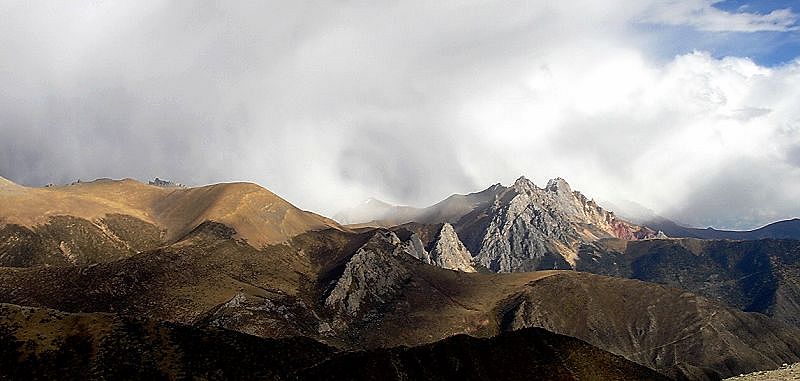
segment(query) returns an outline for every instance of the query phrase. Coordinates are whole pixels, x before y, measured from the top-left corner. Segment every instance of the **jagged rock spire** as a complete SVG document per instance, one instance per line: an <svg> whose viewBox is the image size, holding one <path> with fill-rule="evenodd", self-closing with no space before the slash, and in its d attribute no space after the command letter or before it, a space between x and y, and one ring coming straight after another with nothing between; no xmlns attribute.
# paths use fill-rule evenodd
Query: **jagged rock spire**
<svg viewBox="0 0 800 381"><path fill-rule="evenodd" d="M520 176L515 182L513 186L511 186L515 189L520 190L528 189L537 188L535 184L524 176Z"/></svg>
<svg viewBox="0 0 800 381"><path fill-rule="evenodd" d="M467 272L476 272L472 264L472 259L471 255L459 238L452 225L448 223L444 223L440 231L439 236L431 252L431 257L435 265L443 268Z"/></svg>
<svg viewBox="0 0 800 381"><path fill-rule="evenodd" d="M477 237L466 237L465 242L470 242L475 262L493 271L505 272L547 268L575 268L578 246L598 239L611 237L633 239L655 237L655 232L619 219L570 187L566 180L559 178L550 179L544 189L539 188L523 176L515 181L512 192L499 197L498 201L482 213L474 215L488 217ZM469 224L469 221L460 221L459 224Z"/></svg>

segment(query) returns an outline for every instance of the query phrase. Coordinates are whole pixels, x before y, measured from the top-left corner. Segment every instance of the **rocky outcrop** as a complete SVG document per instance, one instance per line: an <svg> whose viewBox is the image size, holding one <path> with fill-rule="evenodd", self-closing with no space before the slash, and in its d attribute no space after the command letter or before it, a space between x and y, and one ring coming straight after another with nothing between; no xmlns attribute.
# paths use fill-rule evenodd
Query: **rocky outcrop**
<svg viewBox="0 0 800 381"><path fill-rule="evenodd" d="M430 252L426 248L419 235L413 232L407 240L399 244L395 250L397 252L401 252L409 255L427 264L435 264Z"/></svg>
<svg viewBox="0 0 800 381"><path fill-rule="evenodd" d="M552 205L559 210L563 211L572 223L591 225L592 229L581 232L589 236L585 238L601 238L605 235L628 240L633 240L656 237L657 232L645 227L638 226L617 218L613 212L605 210L594 201L577 191L573 191L565 180L560 177L549 181L544 189L553 199ZM600 230L600 235L591 230Z"/></svg>
<svg viewBox="0 0 800 381"><path fill-rule="evenodd" d="M472 264L472 259L471 255L459 238L454 229L449 223L444 223L441 229L438 237L431 251L431 256L433 264L443 268L466 272L476 272Z"/></svg>
<svg viewBox="0 0 800 381"><path fill-rule="evenodd" d="M169 188L186 188L186 186L180 183L168 180L161 179L157 177L155 179L148 182L149 185L152 185L160 187Z"/></svg>
<svg viewBox="0 0 800 381"><path fill-rule="evenodd" d="M578 232L573 224L576 219L573 215L578 212L575 206L564 199L555 197L537 187L523 176L493 204L487 214L491 217L476 256L476 261L492 271L505 272L537 269L548 258L553 264L552 268L569 268L574 259L568 249L578 242Z"/></svg>
<svg viewBox="0 0 800 381"><path fill-rule="evenodd" d="M439 203L426 208L400 207L372 200L357 209L365 215L356 220L379 226L391 226L426 225L430 227L452 224L453 230L442 243L453 249L439 250L444 256L437 260L436 242L417 231L411 242L406 241L404 251L426 263L461 271L469 271L475 264L495 272L529 271L543 269L574 269L579 259L577 254L580 246L604 238L619 238L627 240L636 240L661 237L656 231L623 220L574 189L562 178L551 179L543 189L524 177L520 177L510 188L496 184L480 192L464 195L453 195ZM460 241L471 255L468 260L461 249L456 245Z"/></svg>
<svg viewBox="0 0 800 381"><path fill-rule="evenodd" d="M559 178L550 180L545 188L540 188L524 177L520 177L513 186L500 193L488 208L471 213L460 220L456 227L459 232L469 236L466 241L476 243L471 249L477 263L495 272L527 271L541 269L570 269L576 266L578 248L580 244L611 237L630 239L652 238L656 236L656 232L619 219L580 193L572 190L566 181Z"/></svg>
<svg viewBox="0 0 800 381"><path fill-rule="evenodd" d="M453 226L448 223L443 223L433 239L428 238L429 243L425 243L419 233L415 232L410 234L407 239L400 244L396 250L412 256L425 263L447 269L465 272L474 272L476 271L472 263L472 256L458 236Z"/></svg>
<svg viewBox="0 0 800 381"><path fill-rule="evenodd" d="M355 318L367 312L371 308L389 302L399 294L405 281L411 277L410 273L396 258L401 242L393 232L379 231L353 255L347 263L343 272L336 282L334 287L325 300L325 305L334 312L339 320Z"/></svg>
<svg viewBox="0 0 800 381"><path fill-rule="evenodd" d="M394 251L401 253L405 253L427 264L437 266L442 268L464 272L476 272L472 259L472 255L458 236L452 225L448 223L436 225L427 225L413 224L396 227L395 231L402 241Z"/></svg>

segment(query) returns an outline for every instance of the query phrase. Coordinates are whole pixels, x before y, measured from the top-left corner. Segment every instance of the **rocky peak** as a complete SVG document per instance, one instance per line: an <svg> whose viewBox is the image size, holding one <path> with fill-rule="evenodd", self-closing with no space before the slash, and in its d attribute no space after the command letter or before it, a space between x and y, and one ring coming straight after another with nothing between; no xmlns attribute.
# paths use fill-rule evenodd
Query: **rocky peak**
<svg viewBox="0 0 800 381"><path fill-rule="evenodd" d="M654 238L655 232L619 219L577 191L573 191L564 178L555 178L547 182L546 188L539 188L523 176L516 180L513 187L498 197L496 202L480 213L473 214L481 220L459 222L458 231L466 233L464 242L469 242L476 262L492 270L501 272L524 271L547 268L570 268L576 265L578 247L582 244L589 243L601 238L613 237L627 239Z"/></svg>
<svg viewBox="0 0 800 381"><path fill-rule="evenodd" d="M435 265L443 268L466 272L475 272L472 262L472 256L459 238L452 225L448 223L444 223L439 233L439 235L431 251L431 259Z"/></svg>
<svg viewBox="0 0 800 381"><path fill-rule="evenodd" d="M573 193L569 185L563 178L557 177L549 180L545 188L545 190L552 192L568 194Z"/></svg>
<svg viewBox="0 0 800 381"><path fill-rule="evenodd" d="M418 231L407 235L402 235L404 241L397 246L395 250L395 254L401 253L409 255L427 264L458 271L467 272L475 272L472 262L472 256L458 236L452 225L448 223L443 223L438 229L433 237L428 239L428 244L423 243L422 239Z"/></svg>
<svg viewBox="0 0 800 381"><path fill-rule="evenodd" d="M538 269L543 262L553 263L550 268L570 268L563 259L557 261L550 260L569 256L559 252L564 248L572 246L578 235L571 221L560 208L554 206L553 199L540 189L527 187L525 183L514 185L515 196L496 203L484 214L489 217L475 257L476 262L493 271L498 272L528 271Z"/></svg>
<svg viewBox="0 0 800 381"><path fill-rule="evenodd" d="M343 324L344 319L351 319L363 315L376 306L388 302L399 294L404 283L410 276L408 269L403 265L397 256L397 247L402 243L394 233L386 231L377 231L370 240L357 250L347 263L342 274L338 279L325 301L326 306L335 312L337 318L336 325Z"/></svg>
<svg viewBox="0 0 800 381"><path fill-rule="evenodd" d="M397 253L404 253L416 258L421 261L428 264L434 264L431 254L426 250L425 245L417 233L412 233L408 239L397 246L394 252Z"/></svg>
<svg viewBox="0 0 800 381"><path fill-rule="evenodd" d="M520 176L515 182L511 188L518 193L530 193L534 191L539 189L532 181L528 179L524 176Z"/></svg>

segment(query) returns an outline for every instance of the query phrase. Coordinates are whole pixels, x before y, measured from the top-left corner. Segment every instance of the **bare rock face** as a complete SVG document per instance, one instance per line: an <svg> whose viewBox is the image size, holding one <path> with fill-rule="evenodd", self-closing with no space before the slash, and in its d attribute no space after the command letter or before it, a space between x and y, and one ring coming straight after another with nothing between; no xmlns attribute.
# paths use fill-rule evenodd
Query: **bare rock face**
<svg viewBox="0 0 800 381"><path fill-rule="evenodd" d="M407 268L402 265L397 257L401 249L401 242L395 234L390 232L379 231L352 256L332 290L325 300L325 305L333 311L340 323L344 319L353 319L368 312L372 307L389 302L400 293L403 285L411 276Z"/></svg>
<svg viewBox="0 0 800 381"><path fill-rule="evenodd" d="M476 261L488 269L498 272L508 272L536 268L549 253L563 253L552 257L555 268L569 268L568 262L571 256L567 249L578 240L578 232L572 224L574 217L570 217L570 213L577 213L573 205L567 203L568 200L557 198L537 187L523 176L495 202L488 214L491 218L476 257ZM559 260L559 255L567 260ZM563 247L559 247L558 243L562 243Z"/></svg>
<svg viewBox="0 0 800 381"><path fill-rule="evenodd" d="M524 177L520 177L511 187L496 184L480 192L464 195L455 195L427 208L415 208L394 206L373 200L363 205L362 210L376 209L381 212L370 217L377 226L408 227L421 224L436 229L444 223L441 234L428 230L410 236L402 236L404 252L426 263L460 271L474 271L476 265L494 272L530 271L544 269L575 269L579 260L578 251L581 245L605 238L617 238L635 240L660 237L656 231L624 221L571 187L563 178L551 179L543 189ZM470 258L463 255L465 251L458 247L459 242L465 246ZM432 235L441 235L445 238L439 242ZM366 216L359 221L368 221ZM453 232L446 231L452 227Z"/></svg>
<svg viewBox="0 0 800 381"><path fill-rule="evenodd" d="M431 251L432 263L442 268L466 272L476 272L472 264L472 256L458 237L453 227L448 223L444 223L439 234L439 236Z"/></svg>
<svg viewBox="0 0 800 381"><path fill-rule="evenodd" d="M413 233L407 241L401 243L395 250L395 252L401 252L409 255L425 263L430 264L435 264L433 259L430 253L426 250L425 245L422 241L418 234Z"/></svg>
<svg viewBox="0 0 800 381"><path fill-rule="evenodd" d="M399 244L395 250L396 254L403 253L411 256L427 264L447 269L464 272L476 272L472 260L472 256L458 236L452 225L448 223L440 224L438 231L431 232L427 226L426 231L410 232L406 229L405 234L401 234L403 242ZM429 227L434 228L435 224Z"/></svg>
<svg viewBox="0 0 800 381"><path fill-rule="evenodd" d="M480 240L470 240L479 243L473 250L476 263L496 272L528 271L538 269L567 269L576 267L577 250L581 243L591 242L601 238L639 239L656 237L656 232L616 218L612 212L607 211L580 193L572 190L567 182L560 178L550 180L545 188L539 188L528 179L520 177L514 185L498 195L494 203L485 212L472 214L487 221ZM470 221L461 220L458 227L465 230Z"/></svg>
<svg viewBox="0 0 800 381"><path fill-rule="evenodd" d="M657 233L645 227L638 226L617 218L613 212L607 211L578 191L573 191L564 179L558 178L549 181L544 189L553 199L553 205L558 209L564 212L571 221L578 224L591 225L593 229L587 229L580 232L585 235L593 234L600 238L605 234L617 238L632 240L656 237ZM599 234L591 230L600 230Z"/></svg>

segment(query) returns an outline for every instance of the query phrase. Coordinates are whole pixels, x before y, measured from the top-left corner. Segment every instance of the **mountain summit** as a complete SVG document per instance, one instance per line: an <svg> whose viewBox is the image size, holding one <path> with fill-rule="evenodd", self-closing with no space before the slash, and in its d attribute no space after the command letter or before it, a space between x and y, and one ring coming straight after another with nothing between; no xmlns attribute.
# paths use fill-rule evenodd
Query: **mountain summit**
<svg viewBox="0 0 800 381"><path fill-rule="evenodd" d="M573 191L564 179L558 178L550 180L544 188L540 188L525 177L519 177L512 187L499 190L493 202L462 217L456 225L459 234L473 254L477 263L493 271L502 272L525 271L551 268L575 268L579 246L604 238L618 238L633 240L657 237L657 233L650 229L632 224L616 217L613 212L607 211L578 191Z"/></svg>
<svg viewBox="0 0 800 381"><path fill-rule="evenodd" d="M522 175L509 187L496 184L480 192L463 195L453 195L434 205L424 208L397 207L381 203L381 212L394 217L381 219L382 214L372 214L363 208L364 223L368 221L377 226L389 226L412 222L425 225L436 224L451 224L476 264L496 272L508 272L544 269L563 269L576 268L579 246L605 238L616 238L634 240L658 237L657 231L622 220L579 192L572 189L567 181L562 178L551 179L543 189L539 187ZM398 208L404 208L401 215L394 213ZM348 214L352 216L360 214L352 210Z"/></svg>

